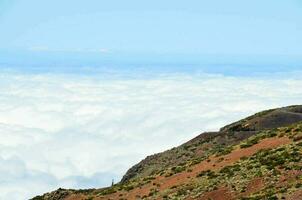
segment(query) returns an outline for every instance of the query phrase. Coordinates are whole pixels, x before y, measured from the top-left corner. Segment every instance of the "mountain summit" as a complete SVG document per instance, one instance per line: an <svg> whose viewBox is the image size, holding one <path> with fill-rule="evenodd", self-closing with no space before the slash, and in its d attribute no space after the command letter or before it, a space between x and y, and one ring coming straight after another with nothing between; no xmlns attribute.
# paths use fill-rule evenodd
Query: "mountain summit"
<svg viewBox="0 0 302 200"><path fill-rule="evenodd" d="M82 190L62 189L33 198L32 200L114 200L150 199L221 200L244 199L242 200L279 199L302 200L302 106L292 106L268 110L256 114L226 126L215 132L205 132L178 147L148 157L129 169L119 183L107 188Z"/></svg>

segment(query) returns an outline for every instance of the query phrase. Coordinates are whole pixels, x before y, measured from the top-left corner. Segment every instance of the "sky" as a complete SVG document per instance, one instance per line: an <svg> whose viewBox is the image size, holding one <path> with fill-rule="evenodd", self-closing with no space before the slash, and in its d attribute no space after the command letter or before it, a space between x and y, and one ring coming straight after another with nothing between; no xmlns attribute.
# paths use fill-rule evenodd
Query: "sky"
<svg viewBox="0 0 302 200"><path fill-rule="evenodd" d="M60 188L97 188L111 185L113 178L116 183L129 168L148 155L163 151L181 144L205 131L214 131L225 125L262 110L301 103L302 95L302 3L298 0L268 0L264 1L214 0L209 1L197 0L178 1L167 0L163 1L115 0L110 1L96 0L79 1L75 0L0 0L0 200L22 200Z"/></svg>
<svg viewBox="0 0 302 200"><path fill-rule="evenodd" d="M256 55L272 55L301 56L302 49L301 44L302 26L301 28L302 15L301 11L302 3L298 0L270 0L264 1L258 0L248 1L232 0L228 1L216 0L211 1L197 0L182 1L178 0L167 0L163 2L159 0L149 1L129 0L125 1L117 0L108 1L100 0L89 0L85 1L63 0L42 1L34 0L1 0L0 27L1 31L0 48L6 50L39 51L89 52L106 53L187 54Z"/></svg>

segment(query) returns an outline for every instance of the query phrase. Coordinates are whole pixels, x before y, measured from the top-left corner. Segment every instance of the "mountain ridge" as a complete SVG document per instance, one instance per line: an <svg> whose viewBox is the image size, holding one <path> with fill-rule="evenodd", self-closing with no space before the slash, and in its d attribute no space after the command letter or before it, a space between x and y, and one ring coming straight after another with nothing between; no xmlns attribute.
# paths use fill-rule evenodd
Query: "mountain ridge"
<svg viewBox="0 0 302 200"><path fill-rule="evenodd" d="M235 132L234 136L241 140L252 135L261 130L274 128L291 124L302 120L302 106L296 105L294 106L284 107L276 109L272 109L260 112L246 118L233 123L221 128L219 132L208 132L202 133L196 137L189 141L179 146L180 147L194 141L195 140L199 141L205 138L209 137L211 138L226 134L231 131ZM131 167L121 180L122 183L132 178L131 173ZM145 159L150 159L153 158L149 156ZM154 154L156 160L158 154ZM243 131L245 135L241 135ZM134 168L138 165L141 163L138 163ZM132 169L135 171L137 169ZM159 154L165 153L163 152Z"/></svg>
<svg viewBox="0 0 302 200"><path fill-rule="evenodd" d="M260 179L254 174L251 175L255 184L250 183L252 186L247 185L243 194L237 194L239 190L244 190L238 185L234 184L233 188L229 188L230 186L224 178L225 174L230 173L228 167L238 163L245 169L242 157L247 157L248 161L252 163L251 159L260 152L269 149L273 151L281 146L286 146L284 152L290 155L290 150L301 147L297 143L302 137L302 105L296 105L263 111L223 127L218 132L206 132L179 146L163 152L149 156L129 169L122 179L120 183L108 188L84 190L66 190L62 189L33 198L33 200L59 200L63 199L72 200L101 199L202 199L224 200L231 199L245 198L244 193L252 188L256 185L263 181L260 175ZM296 162L298 170L302 175L302 162L294 160L290 162ZM209 185L205 184L203 188L198 189L204 177L207 177L207 181ZM274 169L284 176L288 176L276 169L280 165L276 165ZM301 151L296 155L302 159ZM250 170L258 169L262 167L256 166ZM218 187L218 185L224 183L224 187ZM264 173L272 173L270 169ZM231 173L234 174L239 173L237 170ZM216 183L214 185L210 185L211 181ZM251 194L246 192L246 197ZM257 157L258 161L263 158ZM191 188L186 188L189 184ZM262 199L267 199L264 195Z"/></svg>

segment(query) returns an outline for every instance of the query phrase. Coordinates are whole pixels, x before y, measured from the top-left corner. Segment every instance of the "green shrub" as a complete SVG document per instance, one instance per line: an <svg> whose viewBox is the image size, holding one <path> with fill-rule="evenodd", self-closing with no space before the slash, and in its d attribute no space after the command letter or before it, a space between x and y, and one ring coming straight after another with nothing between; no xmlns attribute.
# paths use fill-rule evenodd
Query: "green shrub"
<svg viewBox="0 0 302 200"><path fill-rule="evenodd" d="M179 173L185 170L187 168L184 166L175 166L177 167L173 167L171 168L172 172L176 174L177 173Z"/></svg>
<svg viewBox="0 0 302 200"><path fill-rule="evenodd" d="M108 188L100 192L101 195L107 195L115 193L116 191L113 187L109 187L111 188Z"/></svg>
<svg viewBox="0 0 302 200"><path fill-rule="evenodd" d="M240 165L237 164L232 166L227 166L221 169L220 172L221 174L225 174L229 177L234 176L235 172L240 171Z"/></svg>
<svg viewBox="0 0 302 200"><path fill-rule="evenodd" d="M199 173L196 177L200 177L207 176L210 178L214 178L217 177L217 174L214 174L216 173L210 170L205 170L207 171L203 171Z"/></svg>
<svg viewBox="0 0 302 200"><path fill-rule="evenodd" d="M252 146L258 143L259 139L260 138L254 138L252 139L251 139L240 145L241 148L247 148Z"/></svg>

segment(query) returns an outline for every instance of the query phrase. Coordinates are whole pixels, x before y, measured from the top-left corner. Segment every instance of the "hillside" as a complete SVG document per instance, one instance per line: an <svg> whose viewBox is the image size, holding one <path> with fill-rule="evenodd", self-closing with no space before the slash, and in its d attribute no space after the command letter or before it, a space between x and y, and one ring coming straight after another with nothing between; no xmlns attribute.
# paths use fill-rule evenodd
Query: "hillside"
<svg viewBox="0 0 302 200"><path fill-rule="evenodd" d="M121 182L109 188L82 190L62 189L33 198L33 200L68 200L143 199L184 199L189 200L193 199L218 200L241 199L288 199L297 200L302 199L302 106L292 106L264 111L224 127L216 132L204 133L180 146L164 152L150 156L128 170Z"/></svg>

